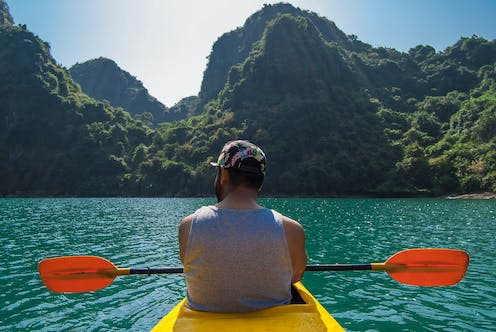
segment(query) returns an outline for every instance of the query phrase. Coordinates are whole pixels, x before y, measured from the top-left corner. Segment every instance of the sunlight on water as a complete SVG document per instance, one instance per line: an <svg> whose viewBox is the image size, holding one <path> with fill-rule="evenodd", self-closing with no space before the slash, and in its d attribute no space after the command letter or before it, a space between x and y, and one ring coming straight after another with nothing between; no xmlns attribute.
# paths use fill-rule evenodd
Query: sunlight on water
<svg viewBox="0 0 496 332"><path fill-rule="evenodd" d="M495 244L496 222L496 201L451 201L436 199L404 200L360 199L262 199L263 204L302 222L307 232L307 248L311 263L357 263L382 262L399 250L416 247L446 247L464 249L471 255L469 271L461 283L453 287L437 288L421 288L398 284L383 273L361 272L310 272L305 275L305 284L348 331L493 331L496 324L496 275ZM181 275L119 277L106 289L91 293L61 295L49 292L42 284L37 273L37 264L43 258L66 255L95 255L104 257L121 267L178 266L177 226L180 219L203 204L213 203L213 199L0 199L1 256L0 261L0 330L62 330L66 329L95 331L106 330L148 330L184 296L184 281Z"/></svg>

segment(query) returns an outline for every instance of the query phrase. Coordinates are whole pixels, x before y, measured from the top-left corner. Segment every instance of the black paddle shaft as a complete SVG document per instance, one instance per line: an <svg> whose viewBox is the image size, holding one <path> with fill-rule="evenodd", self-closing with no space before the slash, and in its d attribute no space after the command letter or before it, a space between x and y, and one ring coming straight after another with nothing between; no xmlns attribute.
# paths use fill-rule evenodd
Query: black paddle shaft
<svg viewBox="0 0 496 332"><path fill-rule="evenodd" d="M170 267L166 268L131 268L129 274L145 274L149 275L154 274L176 274L183 273L183 268L181 267Z"/></svg>
<svg viewBox="0 0 496 332"><path fill-rule="evenodd" d="M305 270L306 271L345 271L366 270L372 270L372 268L371 264L319 264L317 265L308 265Z"/></svg>
<svg viewBox="0 0 496 332"><path fill-rule="evenodd" d="M306 271L343 271L366 270L372 270L371 264L320 264L316 265L309 265L306 267ZM169 267L167 268L130 268L130 274L144 274L148 275L155 274L174 274L183 273L183 267Z"/></svg>

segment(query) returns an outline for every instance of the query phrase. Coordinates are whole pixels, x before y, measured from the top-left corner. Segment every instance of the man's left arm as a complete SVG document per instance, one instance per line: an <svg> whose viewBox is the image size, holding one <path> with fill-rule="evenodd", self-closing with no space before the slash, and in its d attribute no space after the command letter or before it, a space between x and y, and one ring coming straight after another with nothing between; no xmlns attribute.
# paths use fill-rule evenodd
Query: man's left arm
<svg viewBox="0 0 496 332"><path fill-rule="evenodd" d="M290 218L283 216L284 225L288 247L291 258L293 270L293 275L292 282L294 283L302 279L306 267L307 261L307 255L305 247L305 235L303 227L296 221Z"/></svg>

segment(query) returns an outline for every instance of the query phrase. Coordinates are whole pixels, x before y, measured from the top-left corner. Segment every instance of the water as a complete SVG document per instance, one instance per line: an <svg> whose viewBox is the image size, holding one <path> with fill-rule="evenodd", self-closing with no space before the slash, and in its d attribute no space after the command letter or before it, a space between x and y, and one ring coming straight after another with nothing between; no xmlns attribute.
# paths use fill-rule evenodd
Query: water
<svg viewBox="0 0 496 332"><path fill-rule="evenodd" d="M307 272L303 282L346 329L352 331L494 331L496 323L496 239L496 201L452 201L437 199L394 200L390 199L263 199L262 203L300 221L307 232L307 249L311 263L355 263L382 262L399 250L416 247L446 247L464 249L471 255L470 267L463 281L454 287L424 288L402 285L392 280L384 272ZM120 199L0 199L0 330L82 330L89 331L112 330L148 330L184 296L184 279L179 275L119 277L110 286L97 292L61 295L49 292L42 284L37 273L37 264L42 258L66 255L94 255L106 257L119 267L178 266L177 221L201 205L213 203L212 199Z"/></svg>

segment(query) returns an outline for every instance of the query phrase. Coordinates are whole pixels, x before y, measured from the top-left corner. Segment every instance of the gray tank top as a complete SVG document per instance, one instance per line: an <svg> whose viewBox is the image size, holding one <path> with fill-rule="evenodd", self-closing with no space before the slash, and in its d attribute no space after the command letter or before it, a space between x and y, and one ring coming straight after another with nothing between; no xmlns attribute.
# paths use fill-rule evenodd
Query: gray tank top
<svg viewBox="0 0 496 332"><path fill-rule="evenodd" d="M196 211L193 218L184 259L184 270L187 286L187 297L190 307L195 310L219 312L246 312L289 303L291 299L292 266L281 215L276 212L265 208L246 210L238 210L220 209L214 206L205 206Z"/></svg>

